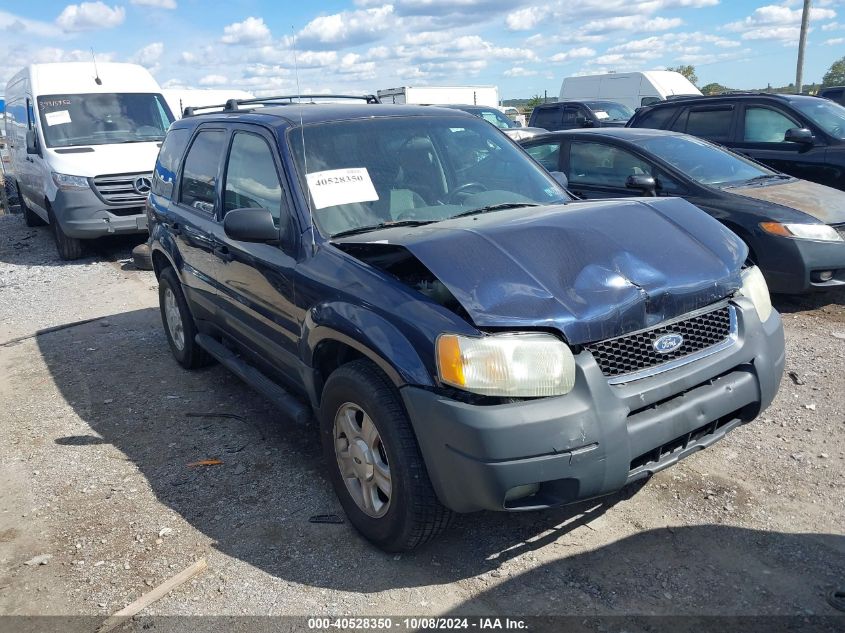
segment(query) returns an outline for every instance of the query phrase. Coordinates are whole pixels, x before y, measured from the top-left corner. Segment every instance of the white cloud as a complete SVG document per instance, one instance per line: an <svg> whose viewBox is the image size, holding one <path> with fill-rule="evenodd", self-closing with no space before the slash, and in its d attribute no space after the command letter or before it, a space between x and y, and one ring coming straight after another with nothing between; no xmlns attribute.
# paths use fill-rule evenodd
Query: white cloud
<svg viewBox="0 0 845 633"><path fill-rule="evenodd" d="M574 59L591 57L596 55L596 50L588 47L577 47L568 51L557 53L550 58L550 61L554 63L560 63Z"/></svg>
<svg viewBox="0 0 845 633"><path fill-rule="evenodd" d="M821 31L828 31L840 29L843 25L837 22L830 22L821 26Z"/></svg>
<svg viewBox="0 0 845 633"><path fill-rule="evenodd" d="M658 31L673 29L683 24L683 21L679 18L666 18L658 16L653 18L648 18L642 15L628 15L626 16L618 16L602 19L588 21L582 28L583 31L589 33L604 33L625 30Z"/></svg>
<svg viewBox="0 0 845 633"><path fill-rule="evenodd" d="M209 74L202 77L199 81L199 85L204 86L218 86L227 84L230 82L226 76L218 74Z"/></svg>
<svg viewBox="0 0 845 633"><path fill-rule="evenodd" d="M0 31L22 35L33 35L41 37L57 37L61 35L61 29L51 23L24 18L8 12L0 10Z"/></svg>
<svg viewBox="0 0 845 633"><path fill-rule="evenodd" d="M110 7L99 0L97 2L83 2L79 4L73 4L66 6L56 20L57 25L67 32L72 32L112 28L118 26L125 21L125 8L118 6Z"/></svg>
<svg viewBox="0 0 845 633"><path fill-rule="evenodd" d="M784 42L792 42L798 39L800 31L800 25L803 9L791 9L787 5L791 3L787 0L784 4L776 5L765 5L756 9L748 16L741 20L729 23L724 26L724 30L741 33L744 40L776 40ZM836 11L826 8L811 8L809 16L811 23L836 18Z"/></svg>
<svg viewBox="0 0 845 633"><path fill-rule="evenodd" d="M534 28L543 21L549 12L547 8L543 7L528 7L516 11L510 14L506 18L506 25L509 30L514 31L530 30Z"/></svg>
<svg viewBox="0 0 845 633"><path fill-rule="evenodd" d="M248 17L243 21L238 23L234 23L224 27L224 34L221 40L223 43L232 45L237 44L255 44L267 41L271 38L271 32L264 22L262 18Z"/></svg>
<svg viewBox="0 0 845 633"><path fill-rule="evenodd" d="M156 8L173 10L177 8L176 0L130 0L131 4L136 5Z"/></svg>
<svg viewBox="0 0 845 633"><path fill-rule="evenodd" d="M142 65L152 70L158 68L164 49L164 44L161 42L154 42L138 50L128 61Z"/></svg>
<svg viewBox="0 0 845 633"><path fill-rule="evenodd" d="M537 75L538 71L534 70L530 70L519 66L517 66L503 72L504 76L509 77L527 77Z"/></svg>
<svg viewBox="0 0 845 633"><path fill-rule="evenodd" d="M361 44L377 40L396 24L393 6L388 4L381 7L355 11L348 11L316 18L308 23L297 35L297 45L301 44L307 48L324 48L328 45L341 47Z"/></svg>
<svg viewBox="0 0 845 633"><path fill-rule="evenodd" d="M833 38L829 39L824 42L824 45L831 46L841 45L845 42L845 38Z"/></svg>

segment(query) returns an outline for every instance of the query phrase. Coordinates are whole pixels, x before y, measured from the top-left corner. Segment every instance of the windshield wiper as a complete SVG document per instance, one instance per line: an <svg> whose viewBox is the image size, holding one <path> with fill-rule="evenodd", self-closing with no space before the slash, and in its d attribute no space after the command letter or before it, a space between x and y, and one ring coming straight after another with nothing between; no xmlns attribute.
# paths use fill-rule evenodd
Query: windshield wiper
<svg viewBox="0 0 845 633"><path fill-rule="evenodd" d="M147 137L149 138L129 139L116 142L122 144L132 143L149 142L158 142L162 141L164 137Z"/></svg>
<svg viewBox="0 0 845 633"><path fill-rule="evenodd" d="M406 226L420 226L436 222L438 220L403 220L397 221L384 222L373 225L358 227L333 234L331 237L335 238L370 232L382 229Z"/></svg>
<svg viewBox="0 0 845 633"><path fill-rule="evenodd" d="M765 174L748 179L744 183L759 182L774 179L789 179L792 177L785 174Z"/></svg>
<svg viewBox="0 0 845 633"><path fill-rule="evenodd" d="M509 203L503 203L485 206L474 209L454 215L450 219L458 218L478 214L507 209L525 207L535 207L540 205L536 203L518 203L513 202Z"/></svg>

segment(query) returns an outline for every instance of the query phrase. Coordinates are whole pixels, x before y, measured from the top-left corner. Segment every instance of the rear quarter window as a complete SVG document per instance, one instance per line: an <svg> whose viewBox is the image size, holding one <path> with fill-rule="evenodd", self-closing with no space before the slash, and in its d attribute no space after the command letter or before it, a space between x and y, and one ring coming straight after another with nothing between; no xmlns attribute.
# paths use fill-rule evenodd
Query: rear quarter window
<svg viewBox="0 0 845 633"><path fill-rule="evenodd" d="M730 107L715 109L691 109L688 114L685 133L714 141L730 141L734 110Z"/></svg>
<svg viewBox="0 0 845 633"><path fill-rule="evenodd" d="M168 132L160 150L153 175L152 192L156 195L171 198L176 174L190 136L190 129L173 129Z"/></svg>

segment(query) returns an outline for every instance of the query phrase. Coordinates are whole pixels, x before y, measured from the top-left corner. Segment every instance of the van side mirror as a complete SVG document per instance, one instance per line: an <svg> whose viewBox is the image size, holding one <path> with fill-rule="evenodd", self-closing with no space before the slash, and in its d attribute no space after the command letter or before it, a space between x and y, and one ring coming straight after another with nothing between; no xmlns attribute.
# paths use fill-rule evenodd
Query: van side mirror
<svg viewBox="0 0 845 633"><path fill-rule="evenodd" d="M278 241L280 237L280 230L276 225L269 210L262 208L243 208L231 210L225 214L223 224L225 233L230 239L246 242L265 242Z"/></svg>
<svg viewBox="0 0 845 633"><path fill-rule="evenodd" d="M806 145L813 145L814 137L811 130L804 128L790 128L785 132L784 141L787 142L791 142Z"/></svg>
<svg viewBox="0 0 845 633"><path fill-rule="evenodd" d="M40 150L38 142L37 132L34 128L27 130L26 135L26 146L27 154L33 154L37 155L40 154Z"/></svg>
<svg viewBox="0 0 845 633"><path fill-rule="evenodd" d="M638 190L642 192L644 196L655 197L656 195L656 189L657 187L655 179L651 176L643 175L629 175L626 180L625 184L626 188Z"/></svg>
<svg viewBox="0 0 845 633"><path fill-rule="evenodd" d="M568 179L566 175L562 172L558 171L553 171L549 173L564 189L568 189Z"/></svg>

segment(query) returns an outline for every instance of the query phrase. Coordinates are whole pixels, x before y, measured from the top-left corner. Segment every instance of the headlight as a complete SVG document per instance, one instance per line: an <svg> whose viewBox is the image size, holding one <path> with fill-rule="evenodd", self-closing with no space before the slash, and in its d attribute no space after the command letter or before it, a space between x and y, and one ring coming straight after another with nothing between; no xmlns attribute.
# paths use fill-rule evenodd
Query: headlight
<svg viewBox="0 0 845 633"><path fill-rule="evenodd" d="M88 179L84 177L80 176L71 175L52 172L52 178L57 187L62 190L72 190L89 189Z"/></svg>
<svg viewBox="0 0 845 633"><path fill-rule="evenodd" d="M759 268L755 266L743 270L742 275L742 286L740 290L740 294L750 299L754 305L759 318L763 322L767 321L773 310L770 296L766 282Z"/></svg>
<svg viewBox="0 0 845 633"><path fill-rule="evenodd" d="M447 334L438 337L436 346L438 373L443 383L471 392L491 396L514 397L536 397L562 395L572 390L575 380L575 360L568 346L550 334L534 333L515 333L489 336L478 338Z"/></svg>
<svg viewBox="0 0 845 633"><path fill-rule="evenodd" d="M823 224L807 224L791 223L763 222L760 225L763 230L772 234L785 237L823 241L843 241L843 239L834 227Z"/></svg>

